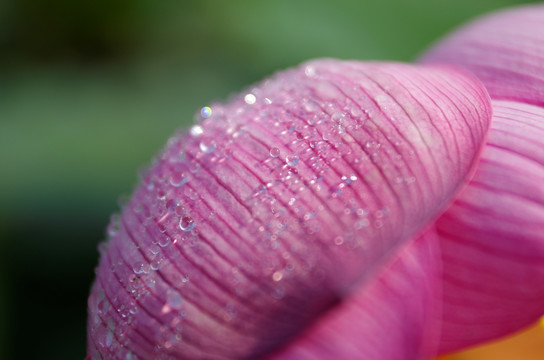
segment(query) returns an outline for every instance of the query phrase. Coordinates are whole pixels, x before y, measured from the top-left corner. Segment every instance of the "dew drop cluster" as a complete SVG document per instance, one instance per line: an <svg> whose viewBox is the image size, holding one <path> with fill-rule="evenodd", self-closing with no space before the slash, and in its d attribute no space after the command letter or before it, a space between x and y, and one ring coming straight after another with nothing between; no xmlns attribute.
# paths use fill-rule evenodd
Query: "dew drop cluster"
<svg viewBox="0 0 544 360"><path fill-rule="evenodd" d="M196 123L184 133L175 134L142 177L141 182L121 214L114 217L107 231L108 238L101 251L111 254L104 256L98 272L110 271L109 277L125 291L110 297L106 284L96 283L102 288L89 306L96 306L95 331L102 347L126 352L125 358L138 358L138 354L123 350L138 337L129 335L143 322L159 319L162 324L156 338L156 354L176 354L185 348L184 338L195 336L194 324L199 322L199 314L206 313L211 324L233 324L249 317L254 309L243 302L248 295L257 296L265 306L293 299L294 279L309 277L315 278L312 291L319 293L327 267L342 266L341 258L347 256L366 256L366 239L381 229L391 214L396 187L417 186L417 180L404 162L406 148L400 134L380 132L380 123L388 120L372 99L368 99L357 83L346 78L345 84L334 84L327 80L329 75L317 66L309 65L298 70L293 70L249 89L226 105L214 104L202 107L195 115ZM113 314L123 320L114 325L101 321ZM372 194L387 191L386 201L379 200ZM326 261L321 260L323 248L329 253ZM213 287L219 282L228 284L224 287ZM263 326L260 322L243 326ZM146 318L152 312L157 319Z"/></svg>

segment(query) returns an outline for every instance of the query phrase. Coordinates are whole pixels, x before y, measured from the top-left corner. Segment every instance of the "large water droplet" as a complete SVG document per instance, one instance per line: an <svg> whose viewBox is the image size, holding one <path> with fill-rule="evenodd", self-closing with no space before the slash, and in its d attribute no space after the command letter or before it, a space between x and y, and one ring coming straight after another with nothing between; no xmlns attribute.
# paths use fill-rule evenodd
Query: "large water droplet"
<svg viewBox="0 0 544 360"><path fill-rule="evenodd" d="M308 65L307 65L304 70L305 75L308 77L314 77L316 74L316 70L314 66Z"/></svg>
<svg viewBox="0 0 544 360"><path fill-rule="evenodd" d="M172 239L168 236L160 236L158 242L159 246L164 247L168 246L170 244L171 240Z"/></svg>
<svg viewBox="0 0 544 360"><path fill-rule="evenodd" d="M280 155L280 150L276 147L272 147L274 148L271 148L269 153L271 157L276 158Z"/></svg>
<svg viewBox="0 0 544 360"><path fill-rule="evenodd" d="M216 150L217 146L215 141L213 140L204 140L200 142L199 146L201 151L208 154L213 152Z"/></svg>
<svg viewBox="0 0 544 360"><path fill-rule="evenodd" d="M161 259L154 259L153 261L152 259L150 266L151 270L155 271L159 270L161 265L162 261Z"/></svg>
<svg viewBox="0 0 544 360"><path fill-rule="evenodd" d="M195 174L199 172L201 168L201 166L198 162L194 161L192 161L189 165L189 169L191 173Z"/></svg>
<svg viewBox="0 0 544 360"><path fill-rule="evenodd" d="M186 231L188 232L194 229L195 225L194 221L190 216L186 215L185 215L181 217L179 222L179 226L182 231Z"/></svg>
<svg viewBox="0 0 544 360"><path fill-rule="evenodd" d="M189 178L187 174L183 172L181 173L172 173L170 177L170 184L176 187L179 187L183 185L188 182Z"/></svg>
<svg viewBox="0 0 544 360"><path fill-rule="evenodd" d="M147 273L149 270L148 265L142 262L135 262L132 267L135 274L140 274Z"/></svg>
<svg viewBox="0 0 544 360"><path fill-rule="evenodd" d="M286 161L287 165L291 166L292 167L297 165L299 161L299 160L298 156L294 155L289 155L286 157Z"/></svg>
<svg viewBox="0 0 544 360"><path fill-rule="evenodd" d="M274 272L272 276L273 280L274 281L276 282L281 281L282 277L283 279L283 273L281 271L277 271L275 272Z"/></svg>
<svg viewBox="0 0 544 360"><path fill-rule="evenodd" d="M206 119L212 116L212 108L208 106L204 106L206 107L202 107L200 111L200 114L203 119Z"/></svg>
<svg viewBox="0 0 544 360"><path fill-rule="evenodd" d="M149 252L150 251L152 255L158 255L156 254L160 253L160 247L155 244L154 244L149 248Z"/></svg>
<svg viewBox="0 0 544 360"><path fill-rule="evenodd" d="M203 132L203 128L199 125L195 125L191 127L190 131L190 135L194 137L198 137L202 135L204 131Z"/></svg>
<svg viewBox="0 0 544 360"><path fill-rule="evenodd" d="M182 208L179 200L175 199L171 199L166 202L166 208L169 213L174 213L181 214Z"/></svg>
<svg viewBox="0 0 544 360"><path fill-rule="evenodd" d="M245 95L244 99L245 103L251 105L255 103L256 101L256 96L253 94L251 93L249 93Z"/></svg>
<svg viewBox="0 0 544 360"><path fill-rule="evenodd" d="M304 103L303 101L304 110L305 110L309 113L313 113L317 111L319 108L318 104L312 100L308 99L305 99Z"/></svg>

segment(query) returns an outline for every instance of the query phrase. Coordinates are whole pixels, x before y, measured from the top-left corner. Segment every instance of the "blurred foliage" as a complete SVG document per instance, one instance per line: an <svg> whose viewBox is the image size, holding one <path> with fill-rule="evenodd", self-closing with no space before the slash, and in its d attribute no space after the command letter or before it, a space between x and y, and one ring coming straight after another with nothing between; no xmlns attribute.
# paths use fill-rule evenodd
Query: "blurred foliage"
<svg viewBox="0 0 544 360"><path fill-rule="evenodd" d="M70 0L4 0L0 5L0 255L0 359L83 359L85 351L86 298L97 260L96 245L103 237L110 213L116 211L118 194L128 194L136 182L136 169L148 162L175 129L190 124L195 110L213 99L222 99L273 72L315 57L328 57L409 61L442 34L476 15L519 2L512 0L333 1L319 0L232 1Z"/></svg>

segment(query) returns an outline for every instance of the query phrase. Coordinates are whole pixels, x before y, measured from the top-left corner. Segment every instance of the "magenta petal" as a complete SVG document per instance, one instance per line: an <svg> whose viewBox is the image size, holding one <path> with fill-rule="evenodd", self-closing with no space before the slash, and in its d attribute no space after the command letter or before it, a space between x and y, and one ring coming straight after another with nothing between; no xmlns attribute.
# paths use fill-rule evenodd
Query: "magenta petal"
<svg viewBox="0 0 544 360"><path fill-rule="evenodd" d="M544 313L544 108L510 102L493 101L494 115L487 146L485 148L475 177L454 204L438 221L436 225L442 242L444 269L444 314L441 351L451 351L509 333L533 322Z"/></svg>
<svg viewBox="0 0 544 360"><path fill-rule="evenodd" d="M469 70L481 79L493 99L513 100L538 105L544 105L544 5L533 5L503 11L478 19L450 35L440 42L421 58L423 63L445 63L459 65Z"/></svg>
<svg viewBox="0 0 544 360"><path fill-rule="evenodd" d="M429 68L397 64L374 64L321 60L276 75L226 104L202 109L202 122L190 129L189 134L172 137L119 217L110 224L109 241L104 245L96 279L89 301L88 350L91 358L133 356L144 358L250 358L265 354L290 340L323 313L334 306L356 286L371 275L394 249L429 223L449 203L475 162L490 120L490 104L485 89L474 77L448 68Z"/></svg>
<svg viewBox="0 0 544 360"><path fill-rule="evenodd" d="M434 320L439 317L440 309L439 303L441 267L438 243L434 229L402 249L393 263L383 269L382 273L367 285L360 288L340 305L326 314L293 343L271 358L271 360L328 360L332 359L353 360L365 359L370 360L408 360L429 359L436 351L440 327Z"/></svg>

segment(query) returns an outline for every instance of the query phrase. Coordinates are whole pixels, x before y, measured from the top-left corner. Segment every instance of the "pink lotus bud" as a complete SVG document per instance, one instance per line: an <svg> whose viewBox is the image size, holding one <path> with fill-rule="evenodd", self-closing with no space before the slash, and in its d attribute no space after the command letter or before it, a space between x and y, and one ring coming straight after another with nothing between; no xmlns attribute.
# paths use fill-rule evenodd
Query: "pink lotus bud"
<svg viewBox="0 0 544 360"><path fill-rule="evenodd" d="M118 218L110 225L109 239L102 247L97 276L89 301L88 353L91 358L221 359L255 358L269 354L290 342L322 316L358 299L366 284L371 288L376 278L402 244L422 233L451 202L474 168L492 114L487 93L475 77L448 67L426 67L387 63L370 63L317 60L281 73L253 87L224 105L216 104L201 110L202 120L185 134L172 137ZM428 269L418 259L434 264L430 243L414 256L415 265L407 257L392 268ZM421 294L430 305L434 300L428 277L423 280ZM403 305L395 295L370 293L370 298ZM375 314L378 323L387 317L388 308L380 307ZM414 323L426 325L428 317L414 316ZM388 282L406 281L391 272ZM414 328L412 336L420 338L420 327ZM399 291L411 288L398 283Z"/></svg>
<svg viewBox="0 0 544 360"><path fill-rule="evenodd" d="M112 219L89 301L88 357L94 359L215 359L264 358L274 360L380 359L395 360L423 359L510 333L534 321L544 313L544 108L544 6L540 5L505 11L477 20L447 37L422 57L423 66L317 60L278 74L225 103L202 108L200 121L186 133L174 136L146 174L122 213Z"/></svg>

